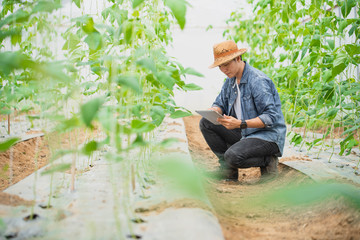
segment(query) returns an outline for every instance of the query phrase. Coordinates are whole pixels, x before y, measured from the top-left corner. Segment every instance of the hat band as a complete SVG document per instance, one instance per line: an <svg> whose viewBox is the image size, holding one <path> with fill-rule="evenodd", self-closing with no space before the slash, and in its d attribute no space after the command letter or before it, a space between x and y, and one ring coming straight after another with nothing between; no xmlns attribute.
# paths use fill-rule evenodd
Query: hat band
<svg viewBox="0 0 360 240"><path fill-rule="evenodd" d="M226 56L239 51L238 49L233 49L233 50L225 52L219 53L221 54L216 54L215 59L218 58Z"/></svg>

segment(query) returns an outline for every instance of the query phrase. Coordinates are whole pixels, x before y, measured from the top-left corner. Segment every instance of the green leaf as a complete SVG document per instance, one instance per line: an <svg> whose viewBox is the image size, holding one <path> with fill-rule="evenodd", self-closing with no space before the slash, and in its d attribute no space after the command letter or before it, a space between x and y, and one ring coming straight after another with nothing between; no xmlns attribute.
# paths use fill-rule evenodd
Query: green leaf
<svg viewBox="0 0 360 240"><path fill-rule="evenodd" d="M184 29L186 21L185 17L186 15L186 6L187 2L184 0L164 0L164 4L168 7L170 8L178 23L181 29Z"/></svg>
<svg viewBox="0 0 360 240"><path fill-rule="evenodd" d="M152 58L143 58L145 59L138 60L136 63L136 64L145 68L148 69L154 73L156 73L157 72L156 65Z"/></svg>
<svg viewBox="0 0 360 240"><path fill-rule="evenodd" d="M124 34L125 41L128 45L129 44L132 42L133 32L133 25L131 21L127 21L123 24L123 28L122 30Z"/></svg>
<svg viewBox="0 0 360 240"><path fill-rule="evenodd" d="M52 173L59 172L64 172L70 169L71 168L71 164L69 163L64 163L60 164L57 164L53 165L49 168L41 173L41 175L54 174Z"/></svg>
<svg viewBox="0 0 360 240"><path fill-rule="evenodd" d="M133 0L133 4L132 5L133 9L134 9L142 3L145 1L143 0Z"/></svg>
<svg viewBox="0 0 360 240"><path fill-rule="evenodd" d="M61 5L58 3L51 1L38 1L34 8L32 9L32 13L43 12L47 12L51 13L54 10L61 8Z"/></svg>
<svg viewBox="0 0 360 240"><path fill-rule="evenodd" d="M187 84L183 86L182 87L183 90L188 91L202 90L203 88L193 83L189 83L191 84Z"/></svg>
<svg viewBox="0 0 360 240"><path fill-rule="evenodd" d="M324 81L327 82L332 79L332 70L326 69L328 70L325 70L322 74L322 76Z"/></svg>
<svg viewBox="0 0 360 240"><path fill-rule="evenodd" d="M72 0L72 2L74 2L79 9L81 6L81 4L83 0Z"/></svg>
<svg viewBox="0 0 360 240"><path fill-rule="evenodd" d="M165 113L163 108L159 106L153 106L150 111L150 115L152 119L154 124L157 126L159 126L162 122L165 117Z"/></svg>
<svg viewBox="0 0 360 240"><path fill-rule="evenodd" d="M164 72L161 72L157 74L156 75L156 76L159 81L160 82L166 87L170 90L172 90L174 85L175 85L175 81L167 72L163 71Z"/></svg>
<svg viewBox="0 0 360 240"><path fill-rule="evenodd" d="M77 48L79 47L80 41L79 37L75 34L71 33L67 36L67 39L64 45L63 46L62 50L68 50L73 51Z"/></svg>
<svg viewBox="0 0 360 240"><path fill-rule="evenodd" d="M118 84L118 85L132 89L135 92L139 94L143 93L142 92L142 89L140 85L139 80L137 77L133 76L119 76L116 80L116 81Z"/></svg>
<svg viewBox="0 0 360 240"><path fill-rule="evenodd" d="M21 41L21 34L13 34L15 35L11 35L11 43L13 46L17 44L18 42L20 45Z"/></svg>
<svg viewBox="0 0 360 240"><path fill-rule="evenodd" d="M7 150L17 142L21 139L19 138L13 138L9 139L5 141L0 143L0 152L3 152Z"/></svg>
<svg viewBox="0 0 360 240"><path fill-rule="evenodd" d="M360 45L355 43L353 44L346 44L345 47L346 52L348 53L350 57L353 57L355 55L360 54Z"/></svg>
<svg viewBox="0 0 360 240"><path fill-rule="evenodd" d="M134 119L131 123L131 128L132 132L136 133L140 133L149 132L153 130L156 126L154 124L147 122L141 121L143 120Z"/></svg>
<svg viewBox="0 0 360 240"><path fill-rule="evenodd" d="M317 35L314 35L310 43L310 46L316 47L320 47L320 42L321 44L320 40L320 36L316 34Z"/></svg>
<svg viewBox="0 0 360 240"><path fill-rule="evenodd" d="M91 123L94 118L101 107L104 104L105 100L103 97L99 97L89 101L81 106L81 115L84 122L88 127L91 127Z"/></svg>
<svg viewBox="0 0 360 240"><path fill-rule="evenodd" d="M191 112L178 110L174 112L169 116L174 119L179 118L185 117L187 116L191 116L192 114Z"/></svg>
<svg viewBox="0 0 360 240"><path fill-rule="evenodd" d="M191 68L186 68L184 71L185 74L192 75L200 77L204 77L204 76L203 74L196 71L195 69Z"/></svg>
<svg viewBox="0 0 360 240"><path fill-rule="evenodd" d="M348 54L347 56L346 52L341 51L341 52L337 54L333 62L332 76L334 77L335 76L341 73L347 67L348 63Z"/></svg>
<svg viewBox="0 0 360 240"><path fill-rule="evenodd" d="M9 16L4 19L0 21L0 28L4 25L8 24L19 23L27 22L30 16L30 14L22 9L18 9L15 13L10 14Z"/></svg>
<svg viewBox="0 0 360 240"><path fill-rule="evenodd" d="M340 20L338 32L340 33L338 34L342 34L345 28L347 28L347 26L354 22L356 22L356 19L344 19Z"/></svg>
<svg viewBox="0 0 360 240"><path fill-rule="evenodd" d="M349 14L350 13L352 8L356 6L356 0L346 0L342 2L341 11L344 18L346 18Z"/></svg>
<svg viewBox="0 0 360 240"><path fill-rule="evenodd" d="M19 52L0 52L0 74L9 75L13 70L18 69L24 69L28 67L32 67L36 64L35 63L29 59L29 57Z"/></svg>
<svg viewBox="0 0 360 240"><path fill-rule="evenodd" d="M280 58L279 61L282 62L287 58L287 54L280 54Z"/></svg>
<svg viewBox="0 0 360 240"><path fill-rule="evenodd" d="M81 126L81 124L79 118L76 116L71 117L73 118L62 120L58 126L56 126L56 130L60 132L63 132L70 131L76 128Z"/></svg>
<svg viewBox="0 0 360 240"><path fill-rule="evenodd" d="M102 42L102 38L100 33L98 32L93 32L89 34L88 35L84 41L86 42L91 50L97 50L101 48Z"/></svg>
<svg viewBox="0 0 360 240"><path fill-rule="evenodd" d="M331 39L328 39L326 40L331 50L334 50L335 46L335 41Z"/></svg>
<svg viewBox="0 0 360 240"><path fill-rule="evenodd" d="M336 115L339 110L339 108L333 108L329 109L326 113L326 118L328 118L332 119L336 117Z"/></svg>
<svg viewBox="0 0 360 240"><path fill-rule="evenodd" d="M99 143L95 141L91 141L86 144L85 145L83 148L83 153L89 156L90 156L92 152L97 150L99 146Z"/></svg>

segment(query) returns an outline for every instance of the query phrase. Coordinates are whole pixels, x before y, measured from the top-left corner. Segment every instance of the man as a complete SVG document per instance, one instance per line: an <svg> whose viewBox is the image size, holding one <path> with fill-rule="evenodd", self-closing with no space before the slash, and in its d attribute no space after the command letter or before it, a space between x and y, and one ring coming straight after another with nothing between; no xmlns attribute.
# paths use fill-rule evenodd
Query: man
<svg viewBox="0 0 360 240"><path fill-rule="evenodd" d="M285 139L286 127L281 109L281 103L278 93L272 80L259 70L249 65L247 62L243 61L241 55L245 53L246 49L239 49L234 41L230 40L215 44L213 48L214 56L214 62L209 68L218 67L227 77L220 93L210 109L218 112L225 117L216 119L222 125L216 125L207 120L203 117L200 122L200 129L207 143L211 149L219 159L220 167L216 174L219 178L232 181L238 181L238 168L260 167L262 178L267 179L273 178L277 175L278 157L282 156Z"/></svg>

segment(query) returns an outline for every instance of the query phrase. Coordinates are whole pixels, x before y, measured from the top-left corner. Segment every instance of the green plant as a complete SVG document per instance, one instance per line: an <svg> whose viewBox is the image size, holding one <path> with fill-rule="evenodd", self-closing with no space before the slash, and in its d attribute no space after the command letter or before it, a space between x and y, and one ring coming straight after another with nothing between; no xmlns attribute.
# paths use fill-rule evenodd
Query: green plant
<svg viewBox="0 0 360 240"><path fill-rule="evenodd" d="M287 123L291 124L291 128L299 127L303 128L303 137L299 134L294 132L290 140L296 144L306 141L305 135L307 131L314 131L320 128L325 129L323 138L318 138L306 143L310 148L322 142L323 147L327 136L331 137L333 145L334 131L343 129L340 154L350 153L352 147L359 146L360 110L360 86L356 69L360 61L360 45L358 44L360 19L358 18L359 12L355 12L359 7L359 2L350 0L342 1L314 0L310 2L302 0L262 0L257 2L250 0L249 3L253 4L254 17L243 21L241 11L233 12L228 22L234 24L233 28L225 31L224 35L236 41L247 42L251 50L247 57L247 61L252 65L262 70L272 78L276 84L281 97L283 110ZM358 17L352 17L354 12ZM342 14L337 14L338 9Z"/></svg>

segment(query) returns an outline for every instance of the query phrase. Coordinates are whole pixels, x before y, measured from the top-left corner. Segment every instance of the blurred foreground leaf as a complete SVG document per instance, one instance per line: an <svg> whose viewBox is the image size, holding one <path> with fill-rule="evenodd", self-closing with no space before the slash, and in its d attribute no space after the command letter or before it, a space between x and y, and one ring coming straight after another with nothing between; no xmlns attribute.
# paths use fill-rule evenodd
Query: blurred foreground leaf
<svg viewBox="0 0 360 240"><path fill-rule="evenodd" d="M181 29L184 29L186 21L186 8L187 2L184 0L164 0L164 4L170 8L178 23Z"/></svg>
<svg viewBox="0 0 360 240"><path fill-rule="evenodd" d="M187 116L191 116L192 114L191 112L187 112L179 110L176 111L169 116L174 119L179 118L185 117Z"/></svg>
<svg viewBox="0 0 360 240"><path fill-rule="evenodd" d="M18 141L21 139L19 138L13 138L9 139L5 141L0 143L0 152L3 152L7 150Z"/></svg>
<svg viewBox="0 0 360 240"><path fill-rule="evenodd" d="M354 206L360 210L360 189L354 186L349 184L333 183L307 183L309 184L295 185L291 185L285 188L274 191L270 193L265 194L259 201L269 204L269 203L278 204L301 205L309 205L313 204L317 202L325 201L332 197L343 197Z"/></svg>
<svg viewBox="0 0 360 240"><path fill-rule="evenodd" d="M42 171L41 175L45 175L50 174L57 172L63 172L69 170L71 168L71 164L69 163L65 163L61 164L57 164L52 166L43 172Z"/></svg>
<svg viewBox="0 0 360 240"><path fill-rule="evenodd" d="M100 98L96 98L89 101L83 105L81 107L81 115L84 122L88 127L91 127L91 123L93 119L96 115L100 108L103 104L105 101L106 100L102 97L98 97Z"/></svg>

